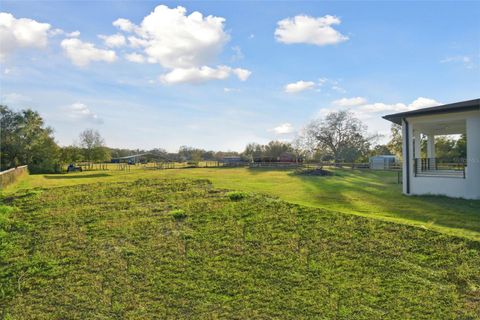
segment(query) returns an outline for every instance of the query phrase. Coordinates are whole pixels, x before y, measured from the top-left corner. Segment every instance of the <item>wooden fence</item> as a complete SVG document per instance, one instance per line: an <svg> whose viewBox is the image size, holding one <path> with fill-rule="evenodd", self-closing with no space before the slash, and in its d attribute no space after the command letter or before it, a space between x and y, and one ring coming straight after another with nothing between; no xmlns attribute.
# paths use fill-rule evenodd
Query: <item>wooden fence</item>
<svg viewBox="0 0 480 320"><path fill-rule="evenodd" d="M24 166L20 166L15 168L13 168L0 172L0 186L3 190L7 185L11 184L17 180L18 178L24 174L28 173L28 167L29 166L25 165Z"/></svg>

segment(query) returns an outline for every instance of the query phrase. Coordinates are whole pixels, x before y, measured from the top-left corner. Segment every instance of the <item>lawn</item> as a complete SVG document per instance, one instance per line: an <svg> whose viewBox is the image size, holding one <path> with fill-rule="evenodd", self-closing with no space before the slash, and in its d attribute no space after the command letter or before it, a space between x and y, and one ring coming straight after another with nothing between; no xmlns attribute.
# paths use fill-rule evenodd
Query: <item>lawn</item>
<svg viewBox="0 0 480 320"><path fill-rule="evenodd" d="M10 194L18 190L41 187L45 188L90 183L101 181L115 182L124 181L132 181L139 178L156 178L173 177L209 179L215 187L236 190L261 193L277 197L292 203L346 213L370 217L383 220L412 225L453 235L480 240L480 201L472 201L431 196L405 196L401 194L401 185L397 184L397 174L393 172L356 170L334 170L334 176L325 177L296 175L290 170L231 168L157 170L145 170L137 168L129 172L113 170L78 173L66 175L31 175L17 184L6 189L5 193Z"/></svg>
<svg viewBox="0 0 480 320"><path fill-rule="evenodd" d="M67 176L30 176L5 192L0 212L0 318L11 319L226 319L276 318L289 319L308 318L325 319L478 319L480 315L480 242L402 224L289 203L278 198L257 194L257 189L286 198L289 193L300 195L301 200L314 205L327 200L354 198L347 189L336 197L328 198L342 188L360 182L378 198L398 192L389 175L381 179L382 174L365 173L356 177L352 171L320 181L294 176L287 172L229 169L212 173L198 170L139 172L124 174L85 173ZM360 199L352 205L332 204L332 208L350 210L372 199ZM225 185L239 189L249 188L256 178L259 185L249 192L230 192L223 189ZM206 175L215 176L213 185L206 179L184 179L182 175L198 176ZM318 195L307 196L323 184L328 186ZM273 187L278 180L288 183L280 189ZM368 215L375 216L375 209L369 206ZM230 175L236 172L243 175L235 180ZM412 201L442 201L436 198ZM387 209L396 207L379 204Z"/></svg>

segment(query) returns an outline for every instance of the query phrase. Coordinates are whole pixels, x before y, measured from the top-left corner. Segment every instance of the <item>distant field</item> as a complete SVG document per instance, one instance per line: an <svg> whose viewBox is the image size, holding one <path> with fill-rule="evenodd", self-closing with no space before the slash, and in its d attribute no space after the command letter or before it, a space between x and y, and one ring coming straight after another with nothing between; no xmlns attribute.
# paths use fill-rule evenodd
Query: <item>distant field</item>
<svg viewBox="0 0 480 320"><path fill-rule="evenodd" d="M374 198L359 199L349 207L345 204L361 187L346 189L340 196L328 198L343 185L363 184L366 193L377 194L378 199L399 190L389 175L345 172L340 175L319 181L291 176L289 172L233 170L211 173L198 170L143 172L127 174L84 173L79 175L32 176L20 182L20 187L46 187L42 189L7 190L0 211L0 318L11 319L226 319L278 318L289 319L309 318L338 319L476 319L480 317L480 242L451 236L405 225L298 205L255 193L229 192L214 187L250 188L256 178L259 184L255 189L287 196L296 194L315 203L342 199L345 203L336 205L348 211ZM213 186L209 181L176 178L183 175L197 176L208 175L217 177ZM442 199L431 198L437 206L443 206ZM391 211L394 205L386 206L383 201L379 206ZM276 190L275 183L281 181L287 184ZM138 180L139 176L158 177ZM410 200L397 195L404 203ZM428 203L428 199L412 199ZM322 189L316 184L329 186Z"/></svg>
<svg viewBox="0 0 480 320"><path fill-rule="evenodd" d="M9 194L21 189L42 188L101 182L133 181L139 178L198 178L211 180L215 187L241 191L256 192L278 197L289 202L314 207L413 225L454 235L480 240L480 201L472 201L442 197L409 197L401 194L401 185L397 184L397 176L395 172L340 169L334 170L334 176L325 177L296 175L290 170L233 168L146 170L134 166L129 172L111 169L107 171L97 171L59 175L31 175L13 186L7 188L4 193Z"/></svg>

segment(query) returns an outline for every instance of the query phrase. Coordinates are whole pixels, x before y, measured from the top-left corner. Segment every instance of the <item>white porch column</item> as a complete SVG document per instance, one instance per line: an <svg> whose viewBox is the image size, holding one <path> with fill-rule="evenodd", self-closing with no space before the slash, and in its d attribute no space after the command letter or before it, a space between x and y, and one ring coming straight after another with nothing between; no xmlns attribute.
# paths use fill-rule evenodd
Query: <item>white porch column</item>
<svg viewBox="0 0 480 320"><path fill-rule="evenodd" d="M427 157L430 158L435 158L435 136L432 134L428 134L427 137Z"/></svg>
<svg viewBox="0 0 480 320"><path fill-rule="evenodd" d="M428 161L427 159L428 168L429 170L433 170L436 168L435 157L435 136L432 134L428 134L427 137L427 155Z"/></svg>
<svg viewBox="0 0 480 320"><path fill-rule="evenodd" d="M411 138L411 130L407 131L408 127L405 121L402 121L402 168L403 172L402 177L403 192L404 194L408 194L409 193L408 186L408 180L407 176L411 175L410 174L407 169L407 162L410 160L407 158L407 154L411 151L407 151L410 147L409 142L410 144ZM407 137L409 137L409 141L408 140L407 142ZM410 157L411 159L411 154Z"/></svg>
<svg viewBox="0 0 480 320"><path fill-rule="evenodd" d="M412 127L414 141L412 141L413 146L412 161L412 177L415 176L415 172L421 171L421 136L420 131L413 126ZM419 160L414 160L417 159Z"/></svg>
<svg viewBox="0 0 480 320"><path fill-rule="evenodd" d="M476 116L468 117L466 120L467 144L467 166L466 170L467 188L467 198L480 199L480 115Z"/></svg>
<svg viewBox="0 0 480 320"><path fill-rule="evenodd" d="M402 146L403 166L403 176L402 174L403 182L403 194L412 194L413 187L414 165L414 154L413 156L414 148L413 144L414 134L413 125L409 122L402 121L402 132L403 142Z"/></svg>
<svg viewBox="0 0 480 320"><path fill-rule="evenodd" d="M421 135L419 131L414 129L414 140L415 138L414 147L414 153L413 158L421 158Z"/></svg>

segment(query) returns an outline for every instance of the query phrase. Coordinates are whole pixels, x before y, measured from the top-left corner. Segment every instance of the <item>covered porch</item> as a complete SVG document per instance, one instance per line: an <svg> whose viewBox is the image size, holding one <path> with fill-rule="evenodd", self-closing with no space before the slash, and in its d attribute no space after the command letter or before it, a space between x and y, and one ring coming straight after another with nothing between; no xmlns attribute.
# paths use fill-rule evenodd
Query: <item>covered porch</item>
<svg viewBox="0 0 480 320"><path fill-rule="evenodd" d="M447 137L451 139L460 139L466 136L466 119L457 120L433 119L417 122L412 126L413 134L413 139L410 140L411 148L413 152L414 177L448 177L466 179L467 161L466 157L461 155L448 157L444 155L439 157L437 156L436 145L436 137Z"/></svg>
<svg viewBox="0 0 480 320"><path fill-rule="evenodd" d="M394 114L385 116L385 119L402 126L403 152L403 193L410 195L442 195L470 199L480 199L480 99L466 101ZM439 142L446 137L453 137L462 140L462 152L439 152Z"/></svg>

